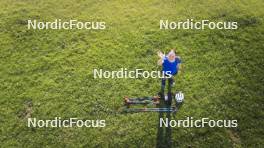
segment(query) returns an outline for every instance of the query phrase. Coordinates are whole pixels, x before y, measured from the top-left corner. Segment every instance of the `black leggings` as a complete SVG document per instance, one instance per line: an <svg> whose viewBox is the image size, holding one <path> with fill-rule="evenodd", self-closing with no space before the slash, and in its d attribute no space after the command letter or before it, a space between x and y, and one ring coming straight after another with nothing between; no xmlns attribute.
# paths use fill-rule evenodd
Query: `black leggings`
<svg viewBox="0 0 264 148"><path fill-rule="evenodd" d="M168 100L167 99L166 103L169 107L170 105L171 107L172 99L171 87L173 83L173 77L168 78L162 78L161 91L162 98L166 99L163 97L165 97L165 93L164 90L165 92L166 80L168 79L168 94L167 92L168 96L167 94Z"/></svg>
<svg viewBox="0 0 264 148"><path fill-rule="evenodd" d="M173 82L173 77L169 77L171 78L162 78L161 84L161 88L162 92L164 92L166 84L166 80L168 79L168 85L169 83L168 88L169 93L171 91L171 87L174 81Z"/></svg>

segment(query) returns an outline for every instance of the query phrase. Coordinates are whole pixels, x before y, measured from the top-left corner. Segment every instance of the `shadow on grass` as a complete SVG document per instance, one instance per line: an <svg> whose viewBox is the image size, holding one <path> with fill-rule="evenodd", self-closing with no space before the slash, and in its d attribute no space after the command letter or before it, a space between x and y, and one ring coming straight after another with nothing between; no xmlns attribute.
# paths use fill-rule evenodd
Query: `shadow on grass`
<svg viewBox="0 0 264 148"><path fill-rule="evenodd" d="M173 143L172 142L172 131L170 126L166 127L162 126L161 128L160 124L160 120L161 118L165 119L167 118L169 123L171 121L171 117L174 116L175 118L176 114L183 104L184 103L179 103L181 104L174 102L176 103L176 107L177 111L172 113L173 112L160 112L158 118L158 122L157 129L158 129L157 133L157 137L156 142L157 140L156 147L159 148L171 148ZM167 105L162 99L161 103L159 107L171 107L171 105ZM161 98L165 98L164 97L164 95L161 95ZM168 99L171 100L172 100L172 98ZM168 96L172 97L171 95Z"/></svg>
<svg viewBox="0 0 264 148"><path fill-rule="evenodd" d="M157 140L156 147L159 148L171 148L172 143L171 140L171 128L170 126L166 127L161 127L160 124L160 119L165 117L163 116L166 115L166 117L168 120L169 122L171 119L171 113L169 112L160 112L158 118L158 125L157 137L156 142ZM172 95L171 92L171 87L172 86L168 85L168 95L169 103L170 105L166 104L165 103L164 101L165 97L164 92L164 88L161 88L161 93L160 91L159 96L161 96L161 100L162 100L160 105L158 106L161 107L169 107L171 106Z"/></svg>
<svg viewBox="0 0 264 148"><path fill-rule="evenodd" d="M171 114L170 112L164 113L165 112L161 112L159 113L158 124L157 140L157 142L156 147L159 148L171 148L172 143L171 142L171 137L172 133L171 132L171 128L170 126L166 127L160 127L160 118L163 118L165 114L167 119L168 117L168 121L172 120L171 119Z"/></svg>

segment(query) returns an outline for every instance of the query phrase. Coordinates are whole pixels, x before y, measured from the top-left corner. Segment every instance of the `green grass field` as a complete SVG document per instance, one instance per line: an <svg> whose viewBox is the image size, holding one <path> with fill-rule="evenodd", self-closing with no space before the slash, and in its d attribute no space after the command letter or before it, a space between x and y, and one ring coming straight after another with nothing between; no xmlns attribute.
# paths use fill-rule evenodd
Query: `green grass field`
<svg viewBox="0 0 264 148"><path fill-rule="evenodd" d="M179 0L162 1L158 0L132 0L128 1L116 0L109 1L105 0L41 0L37 1L23 0L1 0L0 6L0 147L163 147L263 147L264 143L264 85L264 2L260 0L250 0L234 1L222 0L218 1L210 0L205 1ZM158 59L156 53L157 49L168 51L176 47L182 59L182 70L176 77L176 85L173 90L181 90L185 95L185 103L172 119L184 119L188 116L196 118L208 117L212 119L238 119L238 128L172 128L162 129L158 128L160 113L144 113L124 114L119 111L123 103L123 96L139 97L156 95L160 88L160 79L94 79L92 69L118 70L123 67L132 70L139 68L150 71L162 69L155 64ZM196 20L208 19L212 21L238 21L238 30L159 30L159 19L166 19L178 21L192 18ZM92 20L105 21L107 25L107 30L27 30L27 22L30 18L45 21L51 21L55 19L88 21ZM53 119L57 117L67 118L75 117L82 119L106 119L106 128L27 128L27 120L30 116L41 119ZM165 129L170 134L164 134Z"/></svg>

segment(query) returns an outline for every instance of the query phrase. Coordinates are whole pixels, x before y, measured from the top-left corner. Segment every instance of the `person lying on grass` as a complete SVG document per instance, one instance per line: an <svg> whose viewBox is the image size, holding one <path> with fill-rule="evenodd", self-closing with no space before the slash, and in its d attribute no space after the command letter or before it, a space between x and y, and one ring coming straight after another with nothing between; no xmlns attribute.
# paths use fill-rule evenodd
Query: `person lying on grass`
<svg viewBox="0 0 264 148"><path fill-rule="evenodd" d="M162 78L162 80L161 87L163 93L165 88L166 83L166 79L168 79L168 83L171 85L174 85L173 75L174 77L178 72L180 68L181 61L179 56L176 56L174 49L173 49L166 55L160 51L158 51L158 56L161 58L158 61L158 65L162 66L162 71L164 74L168 74L168 73L172 76L168 78ZM168 75L165 76L168 77Z"/></svg>

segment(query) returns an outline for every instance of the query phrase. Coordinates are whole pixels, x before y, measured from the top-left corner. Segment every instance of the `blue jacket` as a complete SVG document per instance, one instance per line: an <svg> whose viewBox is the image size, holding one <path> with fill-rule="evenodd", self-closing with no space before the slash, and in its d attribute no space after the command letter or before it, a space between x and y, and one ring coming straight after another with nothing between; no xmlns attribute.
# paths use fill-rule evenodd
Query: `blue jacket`
<svg viewBox="0 0 264 148"><path fill-rule="evenodd" d="M178 57L177 56L173 62L170 62L167 57L164 57L162 66L163 66L162 70L164 73L168 73L174 75L176 75L178 71L178 64L182 63L181 62L180 58Z"/></svg>

